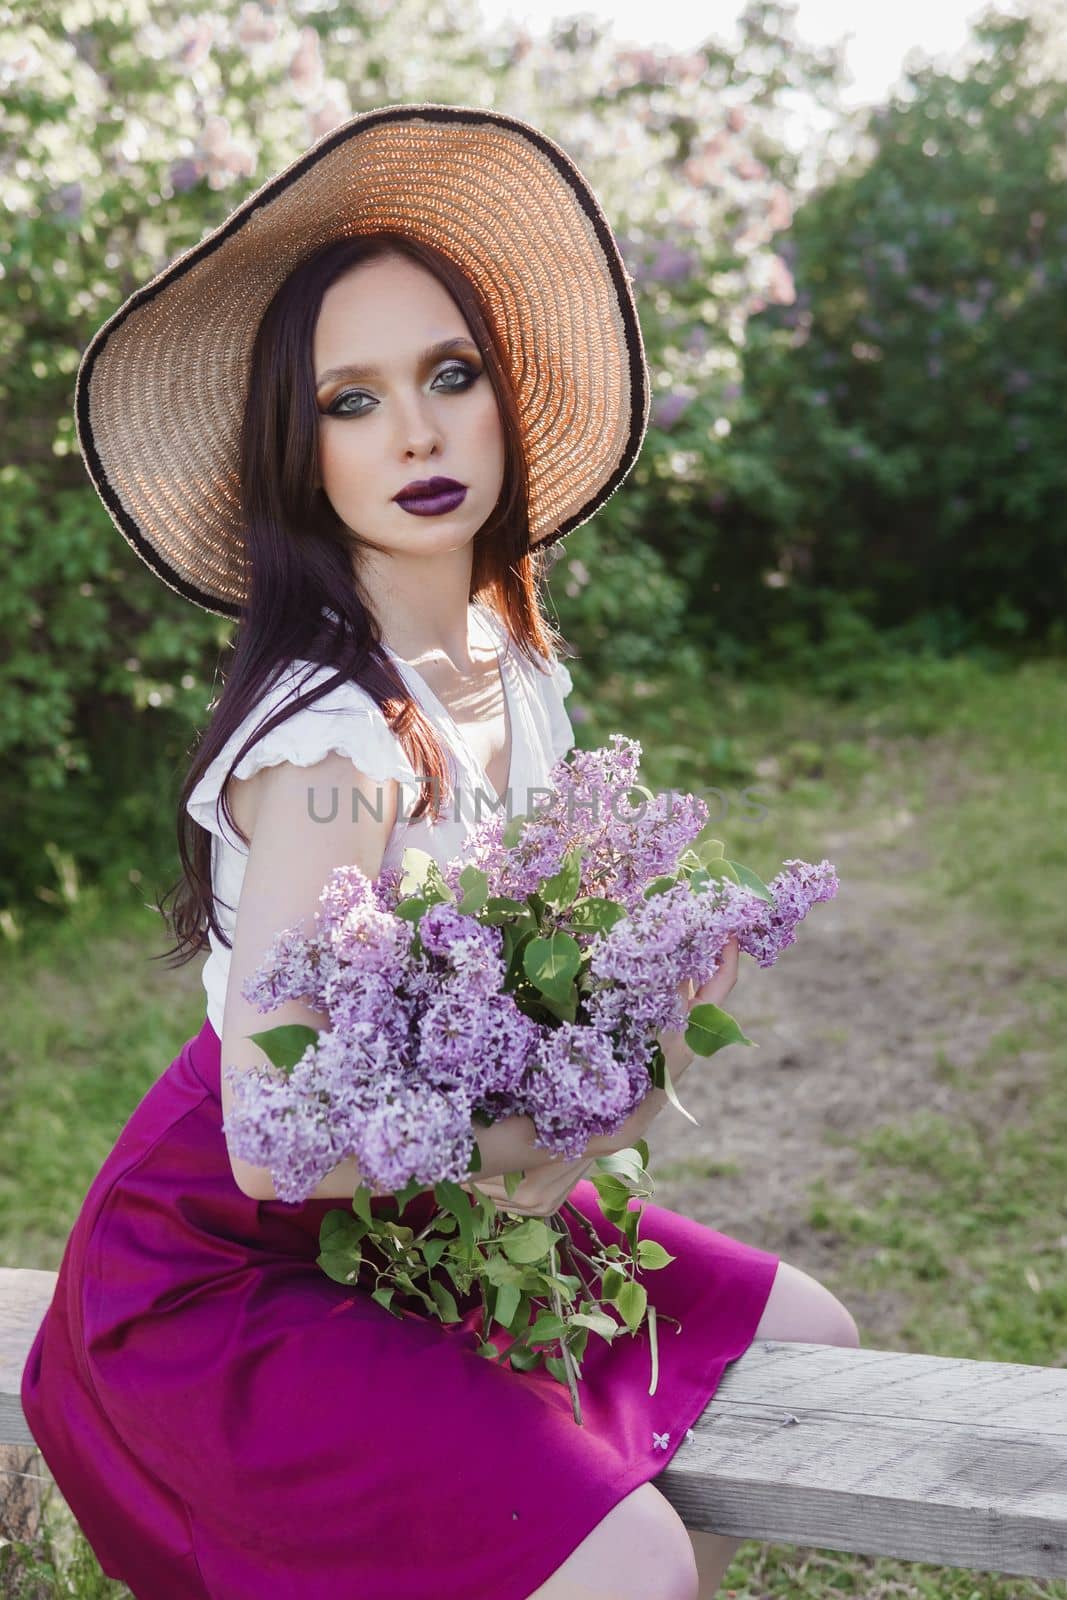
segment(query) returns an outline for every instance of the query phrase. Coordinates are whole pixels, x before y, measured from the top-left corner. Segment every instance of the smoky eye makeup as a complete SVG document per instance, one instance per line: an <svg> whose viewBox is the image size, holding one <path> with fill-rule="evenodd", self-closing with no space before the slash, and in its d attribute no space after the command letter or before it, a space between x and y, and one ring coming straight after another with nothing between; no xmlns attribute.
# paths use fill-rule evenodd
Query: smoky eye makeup
<svg viewBox="0 0 1067 1600"><path fill-rule="evenodd" d="M484 371L483 365L474 359L465 357L452 357L440 367L434 375L436 379L451 373L458 373L468 381L462 382L449 381L436 390L440 393L466 393ZM330 416L352 416L365 415L373 406L360 410L340 410L343 401L350 399L357 400L364 398L372 401L374 397L361 388L353 386L346 387L342 385L326 404L320 404L320 414Z"/></svg>

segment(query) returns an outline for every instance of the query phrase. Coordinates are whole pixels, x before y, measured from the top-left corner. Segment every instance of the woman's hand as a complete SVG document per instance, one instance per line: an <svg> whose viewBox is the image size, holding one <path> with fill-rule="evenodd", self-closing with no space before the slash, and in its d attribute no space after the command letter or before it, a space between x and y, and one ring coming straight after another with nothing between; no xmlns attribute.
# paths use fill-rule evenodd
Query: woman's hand
<svg viewBox="0 0 1067 1600"><path fill-rule="evenodd" d="M460 1186L472 1193L475 1186L490 1198L499 1209L525 1216L547 1216L556 1211L575 1186L596 1163L596 1157L582 1157L572 1161L554 1158L529 1172L509 1199L505 1188L503 1175L484 1180L476 1179Z"/></svg>

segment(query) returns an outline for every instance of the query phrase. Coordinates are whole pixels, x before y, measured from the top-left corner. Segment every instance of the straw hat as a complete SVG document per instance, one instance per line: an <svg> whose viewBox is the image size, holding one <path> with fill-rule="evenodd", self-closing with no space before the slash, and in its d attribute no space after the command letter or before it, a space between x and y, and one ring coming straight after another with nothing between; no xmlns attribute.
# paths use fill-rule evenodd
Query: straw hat
<svg viewBox="0 0 1067 1600"><path fill-rule="evenodd" d="M516 390L529 468L531 541L549 545L590 518L622 482L634 463L647 425L650 397L641 333L629 277L612 232L589 185L561 147L525 121L491 109L412 103L362 112L335 129L243 201L223 223L133 294L96 333L83 356L76 379L75 410L80 447L95 488L121 533L166 585L208 611L236 618L248 591L236 454L252 343L268 301L299 262L335 237L394 228L435 245L457 262L481 292L502 338Z"/></svg>

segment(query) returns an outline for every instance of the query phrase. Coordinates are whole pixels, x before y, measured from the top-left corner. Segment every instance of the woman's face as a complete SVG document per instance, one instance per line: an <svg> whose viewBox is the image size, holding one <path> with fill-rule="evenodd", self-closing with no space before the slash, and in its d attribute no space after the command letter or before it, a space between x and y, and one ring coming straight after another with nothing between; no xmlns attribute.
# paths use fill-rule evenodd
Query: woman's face
<svg viewBox="0 0 1067 1600"><path fill-rule="evenodd" d="M339 517L365 544L391 555L440 553L469 544L498 503L504 477L504 435L495 395L464 317L443 285L419 263L403 257L376 260L359 265L333 284L324 297L313 340L314 374L319 415L319 467L323 489ZM409 482L447 476L466 486L466 496L456 508L427 516L409 513L394 498ZM427 356L426 351L443 341L457 341L452 348ZM360 369L330 376L331 370L344 367Z"/></svg>

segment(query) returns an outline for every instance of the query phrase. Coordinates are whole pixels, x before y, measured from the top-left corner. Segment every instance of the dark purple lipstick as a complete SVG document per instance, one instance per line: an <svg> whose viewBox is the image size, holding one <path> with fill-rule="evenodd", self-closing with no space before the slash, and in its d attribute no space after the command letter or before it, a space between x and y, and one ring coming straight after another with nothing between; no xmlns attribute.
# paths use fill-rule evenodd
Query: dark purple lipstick
<svg viewBox="0 0 1067 1600"><path fill-rule="evenodd" d="M467 493L466 486L448 477L435 476L427 480L413 480L393 497L402 509L416 515L436 515L453 510L461 504Z"/></svg>

